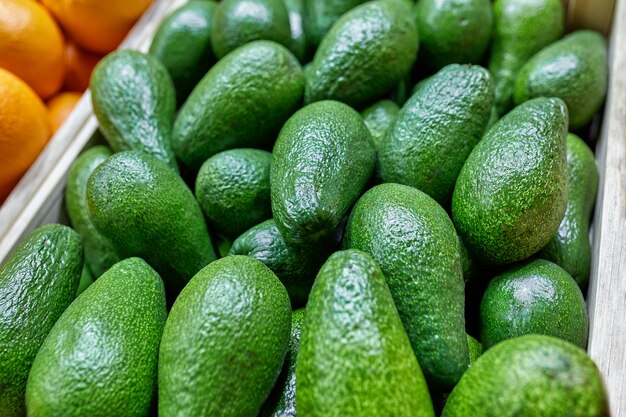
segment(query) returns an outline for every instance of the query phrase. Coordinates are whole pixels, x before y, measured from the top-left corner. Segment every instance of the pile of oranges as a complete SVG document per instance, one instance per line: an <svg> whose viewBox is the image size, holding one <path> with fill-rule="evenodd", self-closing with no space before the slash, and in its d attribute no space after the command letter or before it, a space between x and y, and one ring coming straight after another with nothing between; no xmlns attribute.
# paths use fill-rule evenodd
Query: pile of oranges
<svg viewBox="0 0 626 417"><path fill-rule="evenodd" d="M43 149L54 132L63 122L88 86L90 74L100 58L117 47L135 22L148 7L153 0L0 0L0 205Z"/></svg>

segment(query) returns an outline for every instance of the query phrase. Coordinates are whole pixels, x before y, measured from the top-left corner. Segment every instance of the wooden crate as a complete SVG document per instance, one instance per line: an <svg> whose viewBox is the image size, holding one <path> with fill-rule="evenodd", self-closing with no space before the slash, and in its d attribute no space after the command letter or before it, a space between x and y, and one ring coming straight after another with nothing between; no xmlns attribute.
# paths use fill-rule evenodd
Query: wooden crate
<svg viewBox="0 0 626 417"><path fill-rule="evenodd" d="M613 29L610 38L610 82L601 135L596 154L600 175L600 185L594 217L592 270L587 300L591 323L588 351L602 372L608 391L613 417L626 417L626 70L626 0L569 0L568 28L592 28L607 33L612 15ZM56 222L66 223L63 204L63 193L68 172L72 162L83 150L93 145L97 124L92 111L90 93L86 92L66 124L61 128L0 210L0 265L6 259L14 247L39 225ZM136 26L122 46L146 51L158 25L165 16L186 0L157 0Z"/></svg>

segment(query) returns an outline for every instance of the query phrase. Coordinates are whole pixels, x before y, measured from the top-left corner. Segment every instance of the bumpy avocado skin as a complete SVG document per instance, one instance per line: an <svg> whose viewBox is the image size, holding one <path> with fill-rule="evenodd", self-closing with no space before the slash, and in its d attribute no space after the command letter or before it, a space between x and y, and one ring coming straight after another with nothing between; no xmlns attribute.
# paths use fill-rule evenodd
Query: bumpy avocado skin
<svg viewBox="0 0 626 417"><path fill-rule="evenodd" d="M271 196L274 219L282 235L289 243L299 245L312 245L328 239L335 231L340 222L364 190L374 170L376 153L372 138L359 113L343 103L328 100L311 104L300 110L289 119L281 131L273 151L274 158L271 173Z"/></svg>
<svg viewBox="0 0 626 417"><path fill-rule="evenodd" d="M486 351L463 376L448 398L442 417L583 417L609 417L608 402L600 373L596 366L583 350L569 343L553 337L541 335L529 335L507 340Z"/></svg>
<svg viewBox="0 0 626 417"><path fill-rule="evenodd" d="M468 352L464 314L464 286L457 234L446 212L428 195L411 187L397 184L382 184L371 189L360 198L350 216L344 238L344 247L358 249L370 254L379 265L385 275L395 303L416 355L429 382L444 388L454 386L468 366Z"/></svg>
<svg viewBox="0 0 626 417"><path fill-rule="evenodd" d="M95 169L87 184L87 201L91 218L99 231L112 242L117 253L123 257L139 256L146 260L161 276L170 291L177 294L196 272L216 258L201 210L191 191L179 176L158 159L149 155L137 152L120 152L110 157Z"/></svg>
<svg viewBox="0 0 626 417"><path fill-rule="evenodd" d="M569 191L566 212L556 234L540 252L538 256L556 263L570 273L583 290L588 284L591 261L591 248L589 236L590 219L596 198L598 188L599 176L593 152L583 140L574 134L568 134L567 141L567 158Z"/></svg>
<svg viewBox="0 0 626 417"><path fill-rule="evenodd" d="M290 341L291 309L287 292L275 275L261 262L246 256L228 256L212 263L198 273L183 290L172 308L165 327L159 354L159 415L179 417L187 416L208 417L256 417L279 375Z"/></svg>
<svg viewBox="0 0 626 417"><path fill-rule="evenodd" d="M557 97L562 99L568 107L570 124L570 129L578 129L588 124L602 105L607 91L608 79L607 47L605 38L599 33L587 30L572 33L561 40L546 47L536 54L523 66L518 75L515 86L515 103L519 104L529 99L537 97Z"/></svg>
<svg viewBox="0 0 626 417"><path fill-rule="evenodd" d="M90 82L93 108L102 132L111 148L116 152L132 150L141 151L160 159L176 171L178 167L172 144L172 131L176 106L176 94L174 85L168 71L158 59L153 56L136 51L126 49L113 52L99 62L93 72Z"/></svg>
<svg viewBox="0 0 626 417"><path fill-rule="evenodd" d="M304 6L304 29L307 41L311 48L316 48L320 43L333 24L344 14L353 8L367 1L368 0L327 0L323 1L315 0L303 0Z"/></svg>
<svg viewBox="0 0 626 417"><path fill-rule="evenodd" d="M488 122L493 101L493 82L488 71L479 66L453 64L444 68L425 82L403 107L381 141L378 158L378 173L383 182L398 183L414 187L428 194L444 207L449 207L457 177L465 161L482 137Z"/></svg>
<svg viewBox="0 0 626 417"><path fill-rule="evenodd" d="M452 214L457 229L468 249L484 262L494 264L507 264L525 259L537 252L551 240L557 230L565 212L567 201L567 165L566 161L567 109L560 99L537 98L518 106L495 124L473 150L459 174L452 199Z"/></svg>
<svg viewBox="0 0 626 417"><path fill-rule="evenodd" d="M355 417L393 416L402 417L435 417L427 386L406 334L381 270L370 256L358 250L347 250L334 253L324 265L317 276L307 308L297 360L296 399L298 416Z"/></svg>
<svg viewBox="0 0 626 417"><path fill-rule="evenodd" d="M503 116L513 107L513 96L516 78L519 71L528 59L543 48L560 38L563 34L564 28L565 13L561 0L496 0L493 5L494 11L494 26L493 39L488 67L494 78L495 84L495 103L499 116Z"/></svg>
<svg viewBox="0 0 626 417"><path fill-rule="evenodd" d="M83 262L83 248L79 235L70 228L59 225L46 225L35 230L13 253L0 270L0 414L4 417L21 417L25 415L25 393L28 376L37 352L57 320L74 299L80 279Z"/></svg>
<svg viewBox="0 0 626 417"><path fill-rule="evenodd" d="M558 265L542 259L537 259L512 269L492 279L483 297L481 305L481 341L487 349L501 341L526 334L541 334L558 337L582 348L586 347L589 326L584 297L579 287L570 275Z"/></svg>
<svg viewBox="0 0 626 417"><path fill-rule="evenodd" d="M417 30L410 8L401 0L379 0L366 3L351 10L340 18L324 38L316 52L310 69L307 73L305 91L305 103L329 99L341 101L356 108L370 104L392 90L409 71L416 58L419 42Z"/></svg>
<svg viewBox="0 0 626 417"><path fill-rule="evenodd" d="M28 380L26 399L29 417L51 417L56 416L79 417L86 416L101 417L110 416L113 409L116 416L124 417L148 415L157 385L157 359L159 343L167 315L164 286L158 274L144 261L138 258L130 258L119 262L105 273L70 305L57 322L38 353Z"/></svg>
<svg viewBox="0 0 626 417"><path fill-rule="evenodd" d="M388 100L382 100L375 103L361 112L364 122L371 134L374 141L375 146L377 150L380 148L380 144L386 132L392 124L400 109L400 107L394 101Z"/></svg>
<svg viewBox="0 0 626 417"><path fill-rule="evenodd" d="M296 58L283 46L271 41L253 41L237 49L214 65L198 84L181 109L174 124L173 145L177 157L184 166L191 170L197 170L206 159L219 152L227 149L253 147L271 147L280 129L285 122L301 105L304 83L302 69Z"/></svg>

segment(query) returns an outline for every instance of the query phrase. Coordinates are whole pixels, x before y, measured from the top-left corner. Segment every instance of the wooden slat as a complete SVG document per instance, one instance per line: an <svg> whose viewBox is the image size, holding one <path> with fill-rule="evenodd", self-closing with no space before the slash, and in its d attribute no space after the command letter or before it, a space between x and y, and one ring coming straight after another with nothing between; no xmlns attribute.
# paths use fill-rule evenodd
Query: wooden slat
<svg viewBox="0 0 626 417"><path fill-rule="evenodd" d="M589 353L600 369L605 379L611 405L613 417L626 417L626 165L626 74L624 70L626 66L626 0L618 0L615 12L610 49L610 83L601 141L597 150L601 179L595 215L594 246L591 281L588 296L590 319Z"/></svg>

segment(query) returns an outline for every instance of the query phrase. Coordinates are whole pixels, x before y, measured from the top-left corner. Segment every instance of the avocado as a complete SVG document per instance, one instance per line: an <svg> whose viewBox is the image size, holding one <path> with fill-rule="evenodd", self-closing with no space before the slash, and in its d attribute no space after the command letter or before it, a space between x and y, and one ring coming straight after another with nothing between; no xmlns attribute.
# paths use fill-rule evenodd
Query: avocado
<svg viewBox="0 0 626 417"><path fill-rule="evenodd" d="M569 343L553 337L542 335L529 335L504 341L485 352L464 375L449 397L443 412L442 417L595 417L609 417L608 402L600 373L596 366L583 350Z"/></svg>
<svg viewBox="0 0 626 417"><path fill-rule="evenodd" d="M289 15L284 0L221 0L214 16L214 23L212 31L211 42L213 49L219 59L235 49L254 40L268 40L273 41L291 49L293 41L291 34Z"/></svg>
<svg viewBox="0 0 626 417"><path fill-rule="evenodd" d="M17 248L0 269L0 415L4 417L20 417L25 415L25 392L27 379L37 352L57 320L74 299L79 282L83 265L83 248L78 234L68 227L57 225L48 225L36 229Z"/></svg>
<svg viewBox="0 0 626 417"><path fill-rule="evenodd" d="M214 1L203 0L203 1L192 0L178 8L161 22L154 36L149 53L157 58L165 67L170 75L175 87L178 106L182 105L195 86L217 60L211 46L211 35L213 27L213 17L218 4Z"/></svg>
<svg viewBox="0 0 626 417"><path fill-rule="evenodd" d="M528 334L541 334L558 337L585 349L587 341L589 324L584 297L578 285L566 271L554 263L541 259L537 259L515 267L497 276L490 281L481 304L481 341L487 349L503 340Z"/></svg>
<svg viewBox="0 0 626 417"><path fill-rule="evenodd" d="M199 83L181 109L174 124L173 145L177 156L183 165L195 170L199 169L206 159L223 150L246 147L270 147L283 124L300 106L304 85L302 69L296 58L285 47L270 41L254 41L237 49L214 65Z"/></svg>
<svg viewBox="0 0 626 417"><path fill-rule="evenodd" d="M291 309L287 292L275 275L261 262L246 256L230 256L213 262L195 275L174 303L167 321L161 343L159 359L159 416L229 417L256 417L279 375L290 339Z"/></svg>
<svg viewBox="0 0 626 417"><path fill-rule="evenodd" d="M290 49L299 60L301 63L305 63L307 58L307 42L304 30L304 4L303 0L284 0L285 6L287 9L289 19L291 35L292 40Z"/></svg>
<svg viewBox="0 0 626 417"><path fill-rule="evenodd" d="M271 170L271 193L272 211L278 228L286 241L292 244L311 245L329 238L363 191L374 170L376 154L373 140L359 113L345 104L334 101L323 101L306 106L291 117L280 132L273 151L274 158Z"/></svg>
<svg viewBox="0 0 626 417"><path fill-rule="evenodd" d="M180 177L157 158L138 152L120 152L110 157L95 169L88 181L86 194L90 216L97 229L112 242L117 253L124 258L134 256L142 257L160 274L169 290L176 294L196 272L216 258L201 210L192 193Z"/></svg>
<svg viewBox="0 0 626 417"><path fill-rule="evenodd" d="M378 158L378 173L383 182L398 183L414 187L428 194L444 207L449 207L457 176L467 158L481 138L486 128L493 102L493 82L487 70L479 66L452 64L444 68L426 81L402 108L381 141Z"/></svg>
<svg viewBox="0 0 626 417"><path fill-rule="evenodd" d="M480 342L468 334L467 338L469 353L469 366L475 363L478 358L482 355L484 351L483 346Z"/></svg>
<svg viewBox="0 0 626 417"><path fill-rule="evenodd" d="M110 240L103 236L96 227L90 217L86 196L87 183L90 175L99 165L112 155L112 151L106 146L98 145L87 150L78 157L72 165L69 172L65 194L65 203L69 219L72 226L80 235L84 246L84 253L85 263L96 279L114 264L120 260Z"/></svg>
<svg viewBox="0 0 626 417"><path fill-rule="evenodd" d="M85 261L83 266L79 283L76 293L76 297L81 294L94 282L94 278L87 265Z"/></svg>
<svg viewBox="0 0 626 417"><path fill-rule="evenodd" d="M295 396L296 390L296 362L304 320L305 310L300 309L292 312L291 335L288 350L281 373L270 396L264 405L259 417L296 417L296 400Z"/></svg>
<svg viewBox="0 0 626 417"><path fill-rule="evenodd" d="M167 315L163 282L155 271L144 261L138 258L129 258L114 265L72 303L59 319L46 339L35 359L28 381L26 399L29 417L63 416L68 417L104 417L113 414L120 417L148 415L157 384L157 359L159 343Z"/></svg>
<svg viewBox="0 0 626 417"><path fill-rule="evenodd" d="M319 269L325 260L328 252L325 246L317 247L308 247L289 244L283 237L278 229L274 220L270 219L257 225L245 232L234 241L228 255L246 255L261 261L273 271L286 288L293 306L305 306L311 287Z"/></svg>
<svg viewBox="0 0 626 417"><path fill-rule="evenodd" d="M305 103L328 99L341 101L354 107L366 106L387 93L408 73L415 60L419 43L417 29L409 7L401 1L379 0L365 3L349 11L336 22L324 38L316 52L310 69L307 73L305 91Z"/></svg>
<svg viewBox="0 0 626 417"><path fill-rule="evenodd" d="M98 63L93 72L90 82L93 108L102 132L111 148L116 152L131 150L141 151L160 159L178 172L178 168L172 145L172 128L176 106L176 95L174 85L166 69L157 58L137 51L129 50L119 50L108 55Z"/></svg>
<svg viewBox="0 0 626 417"><path fill-rule="evenodd" d="M607 46L604 37L599 33L588 30L577 31L546 47L534 55L522 68L517 76L514 95L515 103L519 104L532 98L544 96L561 98L567 105L569 113L570 129L578 129L588 124L602 105L607 91L608 79Z"/></svg>
<svg viewBox="0 0 626 417"><path fill-rule="evenodd" d="M494 78L495 86L495 103L499 116L503 116L509 111L513 104L513 94L516 78L519 71L528 59L543 48L560 38L563 34L564 28L565 12L561 0L494 0L494 31L488 68Z"/></svg>
<svg viewBox="0 0 626 417"><path fill-rule="evenodd" d="M394 101L388 100L382 100L375 103L361 112L365 124L370 132L376 148L379 149L380 143L385 133L390 126L401 108Z"/></svg>
<svg viewBox="0 0 626 417"><path fill-rule="evenodd" d="M255 149L233 149L218 153L209 158L201 167L196 180L195 193L198 202L208 221L219 233L229 237L234 238L253 226L272 217L270 194L270 171L272 159L272 154L266 151Z"/></svg>
<svg viewBox="0 0 626 417"><path fill-rule="evenodd" d="M499 116L494 103L494 105L491 110L489 121L488 120L486 131L490 129L499 119Z"/></svg>
<svg viewBox="0 0 626 417"><path fill-rule="evenodd" d="M316 49L326 34L336 21L344 14L355 7L367 1L368 0L327 0L323 1L315 0L303 0L304 6L304 29L307 42L311 48Z"/></svg>
<svg viewBox="0 0 626 417"><path fill-rule="evenodd" d="M426 194L414 188L398 184L381 184L367 191L357 202L351 213L344 236L344 247L361 250L371 255L383 271L395 303L416 355L427 379L435 387L447 388L454 386L468 366L468 349L465 329L464 310L464 288L458 238L454 227L445 210Z"/></svg>
<svg viewBox="0 0 626 417"><path fill-rule="evenodd" d="M589 278L591 259L591 251L589 235L590 219L596 198L598 188L599 176L594 154L584 141L574 134L568 134L566 142L567 150L567 164L569 189L566 212L556 234L540 252L538 256L556 263L567 271L571 275L581 288L585 288Z"/></svg>
<svg viewBox="0 0 626 417"><path fill-rule="evenodd" d="M324 265L316 278L307 307L297 360L296 375L296 400L298 416L351 417L384 416L407 417L434 417L433 407L425 380L399 316L384 276L377 264L368 254L357 250L347 250L334 253Z"/></svg>
<svg viewBox="0 0 626 417"><path fill-rule="evenodd" d="M559 98L538 98L526 102L514 109L495 124L473 150L458 176L452 200L452 214L457 229L468 249L484 262L494 264L505 264L523 260L536 253L552 239L563 218L566 208L568 187L567 182L566 141L568 120L565 104Z"/></svg>
<svg viewBox="0 0 626 417"><path fill-rule="evenodd" d="M464 64L480 62L488 46L491 37L493 18L492 4L490 0L452 0L448 1L434 0L421 0L416 4L417 24L420 40L420 49L418 62L427 67L438 70L450 64L457 63Z"/></svg>

